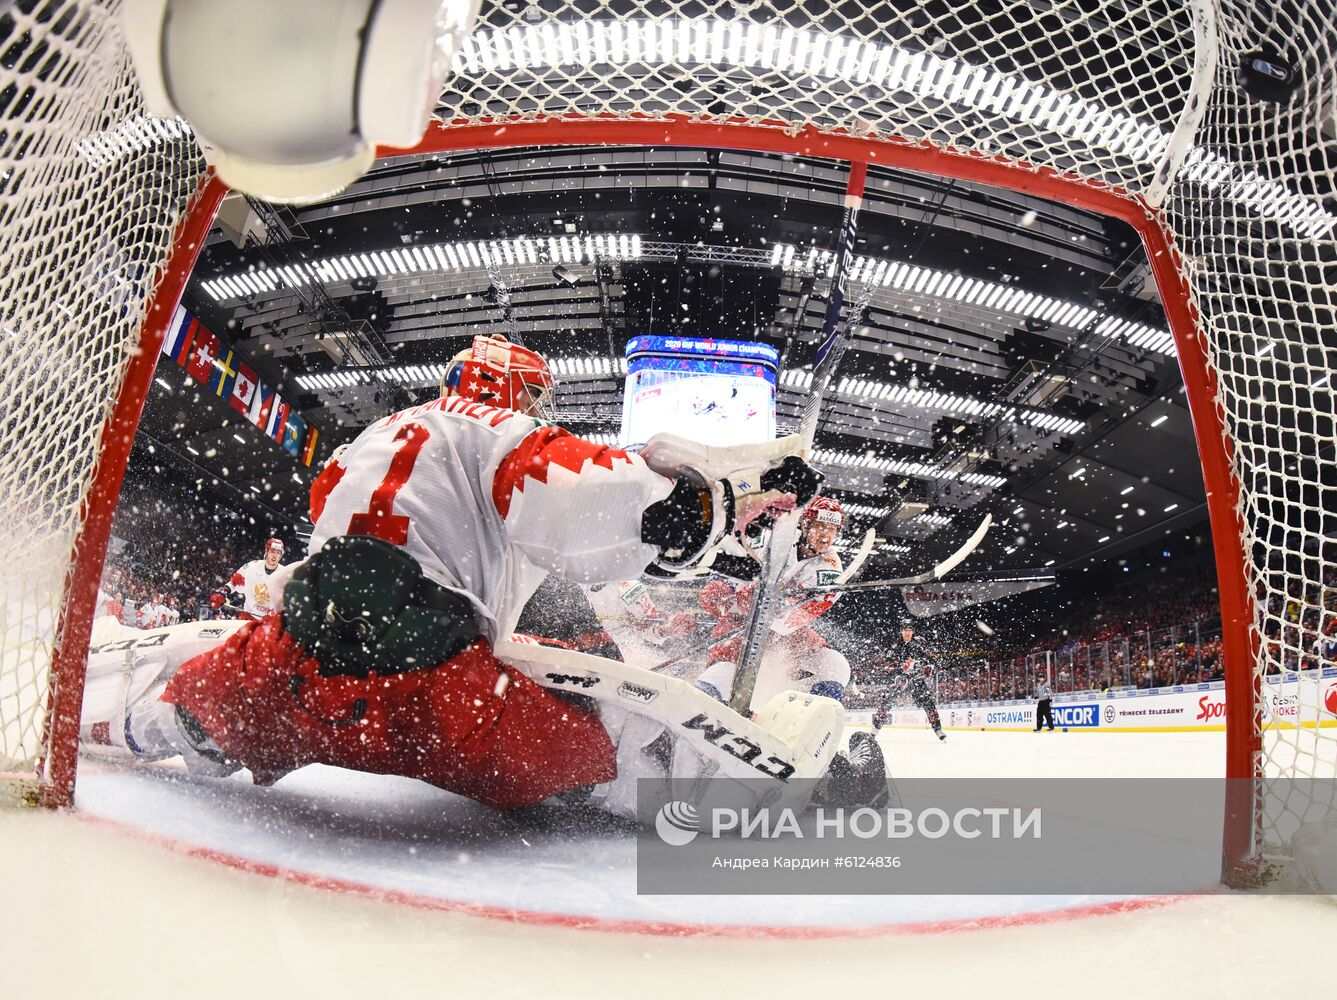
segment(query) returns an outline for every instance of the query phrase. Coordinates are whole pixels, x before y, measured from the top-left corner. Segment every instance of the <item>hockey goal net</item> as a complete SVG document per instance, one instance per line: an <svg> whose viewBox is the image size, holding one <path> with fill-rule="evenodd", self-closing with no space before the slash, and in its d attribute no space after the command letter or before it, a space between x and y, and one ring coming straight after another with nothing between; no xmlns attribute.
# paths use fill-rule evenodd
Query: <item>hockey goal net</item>
<svg viewBox="0 0 1337 1000"><path fill-rule="evenodd" d="M1283 9L1229 0L1003 0L981 2L540 0L533 3L487 2L440 101L441 117L416 151L590 142L728 147L855 160L987 182L1119 216L1142 233L1175 339L1199 442L1216 545L1228 680L1228 774L1331 777L1337 750L1333 681L1312 670L1295 680L1333 616L1324 565L1337 563L1337 496L1332 373L1337 269L1337 205L1332 201L1337 17L1327 0L1302 0ZM222 193L185 125L144 115L116 20L116 0L18 0L0 13L0 473L0 770L29 795L59 805L71 797L82 669L114 502L164 329ZM1234 801L1226 825L1226 858L1235 861L1285 847L1288 823L1332 814L1333 801L1273 800ZM1273 48L1290 57L1299 85L1277 103L1250 97L1237 82L1244 57ZM1267 708L1282 693L1301 704L1286 716Z"/></svg>

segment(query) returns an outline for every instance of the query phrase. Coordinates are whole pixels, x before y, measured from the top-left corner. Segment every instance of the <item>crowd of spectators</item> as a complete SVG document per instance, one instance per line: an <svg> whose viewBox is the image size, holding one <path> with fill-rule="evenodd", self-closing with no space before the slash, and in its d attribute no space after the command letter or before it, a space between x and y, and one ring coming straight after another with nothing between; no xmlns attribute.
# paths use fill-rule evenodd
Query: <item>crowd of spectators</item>
<svg viewBox="0 0 1337 1000"><path fill-rule="evenodd" d="M946 659L938 679L940 701L1002 700L1031 698L1039 679L1048 675L1056 692L1162 687L1219 680L1224 677L1219 598L1210 565L1189 574L1137 584L1072 612L1057 624L1054 635L988 659L968 658ZM1320 583L1305 594L1277 591L1260 601L1270 669L1275 672L1313 669L1337 661L1337 567L1327 567Z"/></svg>
<svg viewBox="0 0 1337 1000"><path fill-rule="evenodd" d="M1325 663L1337 662L1337 566L1324 566L1320 584L1302 593L1295 592L1295 588L1273 590L1259 602L1263 607L1263 631L1268 659L1273 668L1282 671L1308 670Z"/></svg>
<svg viewBox="0 0 1337 1000"><path fill-rule="evenodd" d="M168 502L148 488L127 482L114 518L111 544L100 587L98 615L112 614L127 626L146 628L215 617L209 602L210 594L228 580L239 566L259 556L267 532L207 514L184 504Z"/></svg>

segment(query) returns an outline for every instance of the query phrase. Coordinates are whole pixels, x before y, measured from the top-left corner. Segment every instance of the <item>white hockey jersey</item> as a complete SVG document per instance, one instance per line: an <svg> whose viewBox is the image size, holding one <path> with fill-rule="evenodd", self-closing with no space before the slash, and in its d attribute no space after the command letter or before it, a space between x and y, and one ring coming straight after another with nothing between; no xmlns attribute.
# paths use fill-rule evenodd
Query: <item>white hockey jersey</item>
<svg viewBox="0 0 1337 1000"><path fill-rule="evenodd" d="M757 674L752 703L754 711L784 689L832 695L834 691L842 691L849 681L850 669L846 656L831 648L808 626L833 606L839 594L802 595L801 588L835 583L842 572L842 559L833 551L799 560L796 549L790 556L782 581L782 593L789 595L790 603L773 621L771 628L777 634L767 646ZM720 580L710 583L702 594L703 607L720 617L715 634L720 637L746 623L755 591L753 584L736 590ZM745 639L741 634L710 648L711 664L697 680L727 700L732 691L737 662Z"/></svg>
<svg viewBox="0 0 1337 1000"><path fill-rule="evenodd" d="M312 486L312 555L330 538L346 534L370 534L404 547L418 562L429 579L469 597L483 622L486 636L494 642L510 634L524 604L549 572L581 584L637 577L658 553L639 537L643 510L668 495L674 483L650 470L638 456L588 442L525 415L451 397L392 414L367 428Z"/></svg>
<svg viewBox="0 0 1337 1000"><path fill-rule="evenodd" d="M661 631L667 618L655 604L645 583L634 579L587 586L583 589L602 627L616 643L626 662L649 668L666 656L662 650L668 638Z"/></svg>
<svg viewBox="0 0 1337 1000"><path fill-rule="evenodd" d="M264 558L247 562L233 574L228 583L228 588L241 602L241 610L260 619L278 609L278 594L281 589L278 581L286 578L287 567L280 566L271 572L266 568Z"/></svg>
<svg viewBox="0 0 1337 1000"><path fill-rule="evenodd" d="M801 592L804 588L835 584L843 571L843 562L834 549L803 559L798 559L797 546L790 554L782 577L781 592L789 598L788 606L773 620L772 629L779 634L788 635L809 625L831 608L840 596L838 592L805 596ZM711 582L702 593L702 607L721 618L718 633L733 630L750 611L755 584L739 585L720 580Z"/></svg>
<svg viewBox="0 0 1337 1000"><path fill-rule="evenodd" d="M168 610L165 605L160 604L150 598L136 610L136 624L138 628L148 630L160 628L167 624L167 616Z"/></svg>
<svg viewBox="0 0 1337 1000"><path fill-rule="evenodd" d="M843 562L834 549L803 559L798 559L796 547L783 577L782 592L793 595L794 603L778 616L772 627L779 634L789 634L809 625L831 608L840 596L837 592L804 596L799 593L805 588L835 584L843 571Z"/></svg>

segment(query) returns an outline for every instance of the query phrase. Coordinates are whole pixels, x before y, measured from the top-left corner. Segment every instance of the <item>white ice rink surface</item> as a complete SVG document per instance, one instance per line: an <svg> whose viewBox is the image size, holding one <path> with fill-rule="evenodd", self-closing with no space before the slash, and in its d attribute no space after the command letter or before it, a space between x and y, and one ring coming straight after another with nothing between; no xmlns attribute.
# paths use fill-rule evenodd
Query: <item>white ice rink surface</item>
<svg viewBox="0 0 1337 1000"><path fill-rule="evenodd" d="M748 996L822 996L837 991L931 990L946 998L985 990L990 997L1077 991L1084 996L1240 996L1294 985L1311 991L1335 976L1330 950L1315 943L1337 939L1337 904L1330 899L1223 894L1163 901L1128 912L1090 912L1097 900L1038 897L637 897L634 888L634 845L622 829L533 829L419 783L312 767L269 789L253 789L242 780L194 781L171 769L129 771L85 761L75 816L0 812L0 876L7 922L5 996L121 993L146 997L261 995L340 996L660 996L704 989ZM918 776L1207 776L1221 773L1222 734L955 733L942 745L926 731L884 731L881 738L895 773ZM728 937L683 934L681 926L731 926ZM213 851L236 855L252 870L222 864ZM760 925L780 928L778 937L739 930ZM363 892L311 887L320 879ZM275 876L275 869L303 873L301 882Z"/></svg>

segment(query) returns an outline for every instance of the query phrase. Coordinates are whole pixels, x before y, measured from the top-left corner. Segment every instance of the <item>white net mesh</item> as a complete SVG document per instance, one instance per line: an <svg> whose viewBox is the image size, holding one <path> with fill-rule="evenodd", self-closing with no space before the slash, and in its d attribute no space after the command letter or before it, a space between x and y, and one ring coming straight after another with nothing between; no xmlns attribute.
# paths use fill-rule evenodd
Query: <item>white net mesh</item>
<svg viewBox="0 0 1337 1000"><path fill-rule="evenodd" d="M1301 4L1279 23L1247 4L1225 3L1218 17L1220 58L1210 105L1196 137L1192 162L1177 177L1167 213L1198 308L1206 358L1220 385L1218 398L1241 490L1240 506L1247 584L1255 599L1253 626L1258 647L1254 670L1261 686L1257 717L1264 773L1304 779L1265 798L1258 833L1267 850L1285 850L1298 825L1334 814L1333 778L1337 776L1337 460L1332 375L1337 371L1337 339L1333 335L1337 296L1337 207L1330 195L1337 159L1337 71L1337 14L1330 3ZM1297 57L1302 86L1284 105L1261 103L1242 94L1235 77L1241 58L1268 43ZM1213 186L1196 183L1195 163L1232 164Z"/></svg>
<svg viewBox="0 0 1337 1000"><path fill-rule="evenodd" d="M1094 182L1141 192L1149 188L1169 155L1172 137L1192 94L1194 45L1190 16L1179 2L973 3L864 2L654 2L585 0L577 3L485 4L479 27L460 53L440 104L448 119L462 121L639 116L658 120L678 116L931 143L1076 173Z"/></svg>
<svg viewBox="0 0 1337 1000"><path fill-rule="evenodd" d="M1213 0L993 0L989 2L663 2L659 0L541 0L527 4L487 3L439 104L450 124L505 128L518 122L563 121L576 142L591 123L614 120L745 125L788 134L799 152L805 136L846 136L964 152L1032 172L1057 172L1162 209L1200 316L1201 347L1221 389L1218 401L1240 485L1247 583L1256 596L1257 675L1265 695L1296 699L1296 713L1268 711L1263 754L1277 773L1330 776L1337 753L1326 632L1333 627L1332 539L1337 538L1332 385L1337 206L1323 201L1337 155L1332 135L1335 15L1326 0L1302 0L1286 9ZM147 284L200 167L190 143L141 118L106 8L86 0L62 4L19 3L4 17L3 253L0 388L4 440L25 446L0 450L0 489L14 524L0 548L0 578L12 589L0 651L1 752L11 768L32 763L40 727L45 652L98 429L134 336ZM1284 51L1299 38L1305 42L1300 89L1282 106L1252 100L1235 83L1241 56L1270 42ZM1309 801L1269 805L1259 832L1284 840L1283 819L1316 806ZM1309 673L1287 681L1280 672L1306 666Z"/></svg>
<svg viewBox="0 0 1337 1000"><path fill-rule="evenodd" d="M101 430L138 338L144 307L157 268L170 247L175 225L203 167L193 142L179 123L152 122L142 114L113 10L94 2L8 4L0 16L0 494L4 520L0 533L0 773L34 780L39 773L51 651L83 498L89 485Z"/></svg>

